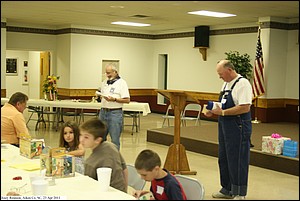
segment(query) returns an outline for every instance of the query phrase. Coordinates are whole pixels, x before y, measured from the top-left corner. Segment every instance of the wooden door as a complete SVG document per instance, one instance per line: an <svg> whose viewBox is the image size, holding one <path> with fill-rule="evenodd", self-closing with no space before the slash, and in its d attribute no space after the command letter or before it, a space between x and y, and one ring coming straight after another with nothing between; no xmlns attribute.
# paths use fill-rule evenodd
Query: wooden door
<svg viewBox="0 0 300 201"><path fill-rule="evenodd" d="M40 55L40 98L44 99L43 86L44 80L46 79L49 74L50 76L50 52L41 52Z"/></svg>

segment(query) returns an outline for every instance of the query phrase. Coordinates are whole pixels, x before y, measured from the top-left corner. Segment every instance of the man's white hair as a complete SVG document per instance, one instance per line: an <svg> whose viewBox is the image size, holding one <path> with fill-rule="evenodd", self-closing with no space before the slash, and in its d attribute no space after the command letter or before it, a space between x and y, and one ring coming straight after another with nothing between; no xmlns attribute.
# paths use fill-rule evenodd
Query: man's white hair
<svg viewBox="0 0 300 201"><path fill-rule="evenodd" d="M105 66L107 67L111 67L113 71L118 72L117 65L114 63L110 63Z"/></svg>

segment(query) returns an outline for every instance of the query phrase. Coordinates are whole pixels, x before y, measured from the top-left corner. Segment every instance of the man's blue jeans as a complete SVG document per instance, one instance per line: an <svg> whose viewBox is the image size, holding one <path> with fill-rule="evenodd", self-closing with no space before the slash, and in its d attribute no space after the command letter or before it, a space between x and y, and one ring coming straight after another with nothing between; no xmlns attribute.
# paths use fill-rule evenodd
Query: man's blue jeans
<svg viewBox="0 0 300 201"><path fill-rule="evenodd" d="M123 126L123 110L109 110L101 109L99 115L99 119L105 123L107 127L107 131L103 140L105 141L108 134L109 132L111 139L113 144L114 143L117 147L119 151L120 149L120 138Z"/></svg>

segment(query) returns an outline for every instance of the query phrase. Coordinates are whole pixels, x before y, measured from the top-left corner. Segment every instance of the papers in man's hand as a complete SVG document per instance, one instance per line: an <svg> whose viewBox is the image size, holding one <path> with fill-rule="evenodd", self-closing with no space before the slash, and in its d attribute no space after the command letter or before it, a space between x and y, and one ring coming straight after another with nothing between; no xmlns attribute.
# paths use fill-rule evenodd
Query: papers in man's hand
<svg viewBox="0 0 300 201"><path fill-rule="evenodd" d="M108 95L105 95L98 91L96 91L96 95L101 96L108 97Z"/></svg>

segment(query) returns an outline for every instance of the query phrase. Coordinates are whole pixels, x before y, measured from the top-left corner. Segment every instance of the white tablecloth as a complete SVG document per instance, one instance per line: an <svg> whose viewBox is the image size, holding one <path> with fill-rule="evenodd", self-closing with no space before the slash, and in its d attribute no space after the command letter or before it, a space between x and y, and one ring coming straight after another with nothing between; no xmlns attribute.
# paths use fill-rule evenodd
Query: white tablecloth
<svg viewBox="0 0 300 201"><path fill-rule="evenodd" d="M34 106L51 107L66 108L87 109L100 109L101 107L101 103L95 102L84 102L68 100L63 100L49 101L42 99L29 99L27 103L27 105ZM128 104L123 104L123 111L131 111L140 112L145 116L150 113L151 113L150 107L148 103L134 102L133 101ZM9 98L1 98L1 103L2 105L7 102L8 102Z"/></svg>
<svg viewBox="0 0 300 201"><path fill-rule="evenodd" d="M135 198L128 194L118 190L112 187L110 187L108 192L98 192L99 186L97 181L87 176L76 173L75 177L63 178L59 178L55 180L55 185L48 187L47 196L60 196L63 198L70 200L134 200ZM5 196L9 192L12 187L19 187L25 184L28 184L23 187L24 192L23 192L22 196L32 196L32 193L30 183L29 174L33 172L39 172L39 170L31 171L27 171L10 167L10 165L18 164L31 163L39 164L40 160L38 159L28 159L24 157L19 154L19 148L8 144L1 144L1 196ZM23 180L12 180L12 178L17 176L21 176Z"/></svg>

